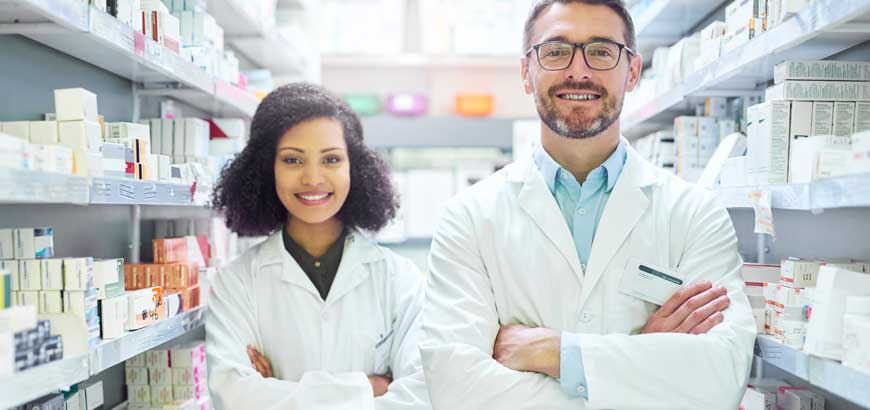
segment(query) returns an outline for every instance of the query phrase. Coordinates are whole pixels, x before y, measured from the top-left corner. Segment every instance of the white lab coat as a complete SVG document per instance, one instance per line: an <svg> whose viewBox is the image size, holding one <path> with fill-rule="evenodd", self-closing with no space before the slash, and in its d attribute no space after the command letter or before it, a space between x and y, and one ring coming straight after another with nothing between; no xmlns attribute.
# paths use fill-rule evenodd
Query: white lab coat
<svg viewBox="0 0 870 410"><path fill-rule="evenodd" d="M714 195L683 181L643 160L633 149L628 148L627 161L600 220L587 268L583 272L571 235L556 202L531 158L512 164L451 200L436 230L431 251L421 350L426 379L434 409L663 409L737 409L749 373L755 337L755 324L739 271L742 263L733 226L726 211L715 204ZM618 284L628 257L674 270L687 284L705 279L727 287L731 302L723 322L704 335L668 334L636 335L659 307L619 292ZM581 349L589 398L571 399L561 391L559 381L541 374L513 371L492 359L493 343L501 325L513 323L581 333Z"/></svg>
<svg viewBox="0 0 870 410"><path fill-rule="evenodd" d="M411 262L373 243L359 232L352 231L348 236L340 266L326 301L322 300L314 285L285 249L280 230L261 244L251 249L218 274L213 285L206 322L206 346L209 374L209 386L217 409L302 409L306 410L347 409L430 409L427 392L422 380L417 338L423 300L424 276ZM255 346L270 360L275 378L264 379L251 365L246 352L247 344ZM387 394L374 400L368 375L384 375L392 372L393 381Z"/></svg>

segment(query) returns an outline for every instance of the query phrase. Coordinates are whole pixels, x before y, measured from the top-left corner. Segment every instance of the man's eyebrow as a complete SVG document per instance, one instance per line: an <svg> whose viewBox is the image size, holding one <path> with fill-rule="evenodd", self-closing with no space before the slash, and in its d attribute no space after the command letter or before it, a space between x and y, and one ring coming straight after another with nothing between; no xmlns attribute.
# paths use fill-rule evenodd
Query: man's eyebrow
<svg viewBox="0 0 870 410"><path fill-rule="evenodd" d="M604 36L594 36L590 38L585 42L600 41L606 41L615 43L619 43L618 41L612 38ZM558 35L548 38L541 42L549 42L556 41L571 42L566 36L562 35Z"/></svg>

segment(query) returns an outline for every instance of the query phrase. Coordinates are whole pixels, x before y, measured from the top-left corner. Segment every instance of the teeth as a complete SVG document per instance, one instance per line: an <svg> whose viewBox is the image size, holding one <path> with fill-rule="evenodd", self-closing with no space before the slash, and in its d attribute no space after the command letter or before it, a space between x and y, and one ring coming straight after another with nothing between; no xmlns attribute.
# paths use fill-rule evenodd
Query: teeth
<svg viewBox="0 0 870 410"><path fill-rule="evenodd" d="M599 97L594 95L582 94L584 95L572 94L566 94L562 96L562 98L568 100L589 100L598 99Z"/></svg>
<svg viewBox="0 0 870 410"><path fill-rule="evenodd" d="M305 200L310 201L316 201L321 200L327 197L329 195L327 194L324 194L320 195L313 196L303 195L299 195L299 197Z"/></svg>

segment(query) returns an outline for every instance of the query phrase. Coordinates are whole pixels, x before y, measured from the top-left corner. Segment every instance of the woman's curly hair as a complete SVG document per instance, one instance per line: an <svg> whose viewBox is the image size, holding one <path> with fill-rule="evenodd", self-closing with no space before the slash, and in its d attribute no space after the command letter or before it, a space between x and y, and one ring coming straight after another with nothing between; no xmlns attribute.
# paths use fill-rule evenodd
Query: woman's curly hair
<svg viewBox="0 0 870 410"><path fill-rule="evenodd" d="M303 122L321 118L331 118L341 123L348 152L350 168L350 188L348 196L337 216L347 227L376 231L384 227L395 217L398 206L387 165L376 153L364 144L362 126L358 117L346 103L319 86L303 83L294 83L277 88L261 102L252 121L250 139L241 153L223 168L212 198L213 207L224 214L227 227L241 236L255 236L266 235L282 227L287 220L288 212L278 198L275 185L274 164L278 141L290 129Z"/></svg>

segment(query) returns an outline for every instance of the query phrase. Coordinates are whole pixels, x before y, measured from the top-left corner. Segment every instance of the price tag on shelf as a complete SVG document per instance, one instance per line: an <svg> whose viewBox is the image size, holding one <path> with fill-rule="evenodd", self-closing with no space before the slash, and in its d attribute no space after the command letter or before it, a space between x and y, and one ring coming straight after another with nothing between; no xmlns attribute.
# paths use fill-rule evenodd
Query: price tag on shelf
<svg viewBox="0 0 870 410"><path fill-rule="evenodd" d="M146 37L144 40L144 51L145 59L149 62L155 65L163 67L162 46L150 39Z"/></svg>
<svg viewBox="0 0 870 410"><path fill-rule="evenodd" d="M753 191L749 193L749 198L755 212L755 226L754 233L767 234L774 238L776 237L772 211L771 191L765 190L761 191Z"/></svg>

